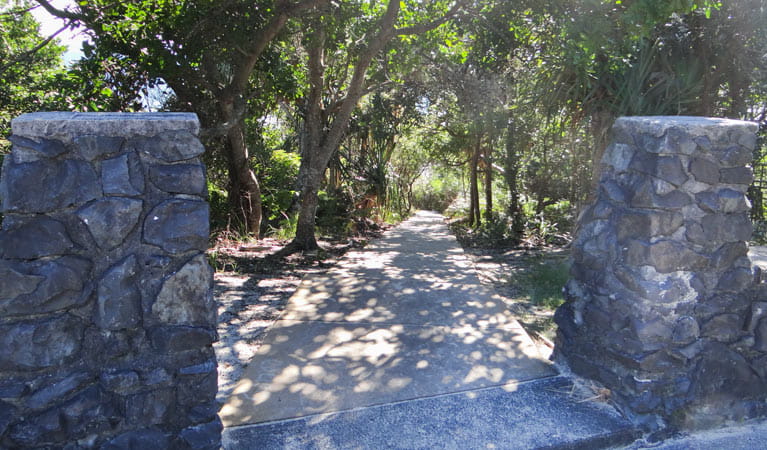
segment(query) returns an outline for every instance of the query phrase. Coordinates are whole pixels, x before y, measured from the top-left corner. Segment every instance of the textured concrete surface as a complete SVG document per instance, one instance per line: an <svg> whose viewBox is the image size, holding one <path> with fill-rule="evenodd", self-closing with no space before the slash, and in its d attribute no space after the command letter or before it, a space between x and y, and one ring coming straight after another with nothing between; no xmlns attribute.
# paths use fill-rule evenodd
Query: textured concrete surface
<svg viewBox="0 0 767 450"><path fill-rule="evenodd" d="M357 409L290 420L228 428L224 432L223 445L227 450L250 449L386 449L478 449L603 448L629 444L638 436L633 428L606 404L579 396L568 378L557 376L522 383Z"/></svg>
<svg viewBox="0 0 767 450"><path fill-rule="evenodd" d="M767 420L757 420L741 424L717 429L702 431L676 437L657 443L648 443L642 440L626 447L627 450L644 449L649 448L661 450L708 450L715 449L738 450L750 450L767 448Z"/></svg>
<svg viewBox="0 0 767 450"><path fill-rule="evenodd" d="M268 335L220 414L226 425L230 427L294 418L474 390L552 376L556 373L549 362L539 357L535 346L501 301L488 293L480 284L470 262L438 214L421 212L364 250L348 254L335 269L323 276L305 280L289 302L285 313Z"/></svg>

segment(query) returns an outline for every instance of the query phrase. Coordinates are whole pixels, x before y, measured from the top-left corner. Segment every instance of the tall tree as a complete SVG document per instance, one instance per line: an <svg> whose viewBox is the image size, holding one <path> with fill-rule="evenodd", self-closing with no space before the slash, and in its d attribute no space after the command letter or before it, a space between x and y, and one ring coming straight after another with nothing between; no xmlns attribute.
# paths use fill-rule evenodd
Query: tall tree
<svg viewBox="0 0 767 450"><path fill-rule="evenodd" d="M306 97L306 146L303 152L299 177L302 181L296 236L287 251L312 250L318 247L315 235L315 216L318 204L318 194L325 171L332 156L337 150L346 131L354 110L362 96L371 90L371 86L366 86L368 70L376 57L380 56L392 39L398 36L404 37L423 34L445 23L463 7L464 2L428 2L389 0L383 5L378 2L345 2L341 5L333 4L319 11L318 15L309 23L306 37L308 76L308 93ZM358 38L348 43L339 40L343 35L343 27L353 24L364 24L366 29L359 30ZM344 15L344 8L352 8L354 13ZM328 68L334 61L336 70L329 73ZM435 15L440 18L434 20L427 19Z"/></svg>

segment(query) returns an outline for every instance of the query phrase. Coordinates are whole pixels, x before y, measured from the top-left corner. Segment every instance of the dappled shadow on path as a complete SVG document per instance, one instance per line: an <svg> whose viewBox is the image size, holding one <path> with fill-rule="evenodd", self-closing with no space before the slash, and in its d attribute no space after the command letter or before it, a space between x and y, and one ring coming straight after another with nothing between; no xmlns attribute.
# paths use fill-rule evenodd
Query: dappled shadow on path
<svg viewBox="0 0 767 450"><path fill-rule="evenodd" d="M288 303L285 313L270 331L239 384L220 413L227 426L257 423L501 385L553 375L553 368L538 356L534 345L500 300L490 295L480 284L469 261L437 214L420 213L364 250L347 254L338 266L325 274L305 280Z"/></svg>

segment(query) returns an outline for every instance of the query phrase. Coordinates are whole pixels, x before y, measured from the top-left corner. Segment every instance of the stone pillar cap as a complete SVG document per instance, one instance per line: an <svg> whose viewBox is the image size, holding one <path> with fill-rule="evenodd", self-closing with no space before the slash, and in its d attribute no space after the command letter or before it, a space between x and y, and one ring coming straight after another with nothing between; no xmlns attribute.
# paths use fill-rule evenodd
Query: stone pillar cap
<svg viewBox="0 0 767 450"><path fill-rule="evenodd" d="M149 136L164 132L175 131L186 131L198 136L200 125L196 114L175 112L103 113L61 112L38 112L24 114L11 121L12 133L29 137L55 137L96 134L106 136L144 135Z"/></svg>
<svg viewBox="0 0 767 450"><path fill-rule="evenodd" d="M721 130L722 128L739 130L754 133L758 132L758 124L754 122L745 121L722 118L715 118L695 116L625 116L617 119L614 126L628 126L640 132L649 133L658 137L662 136L671 128L682 128L692 135L703 135L705 130L715 127Z"/></svg>

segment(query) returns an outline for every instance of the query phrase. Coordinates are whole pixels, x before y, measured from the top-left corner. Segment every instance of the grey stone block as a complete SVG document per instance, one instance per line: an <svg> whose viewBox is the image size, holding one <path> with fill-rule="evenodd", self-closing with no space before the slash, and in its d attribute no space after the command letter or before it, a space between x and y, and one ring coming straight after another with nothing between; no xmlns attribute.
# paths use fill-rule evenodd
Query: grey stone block
<svg viewBox="0 0 767 450"><path fill-rule="evenodd" d="M87 135L110 136L151 136L162 132L184 130L196 136L199 132L199 122L195 114L191 113L92 113L70 112L40 112L24 114L12 120L11 125L13 134L22 135L26 137L54 136L64 139Z"/></svg>
<svg viewBox="0 0 767 450"><path fill-rule="evenodd" d="M6 302L10 302L22 295L29 294L35 291L45 277L30 273L30 264L0 260L0 279L4 281L0 285L0 307L3 307Z"/></svg>
<svg viewBox="0 0 767 450"><path fill-rule="evenodd" d="M137 199L113 197L98 200L78 210L77 215L85 224L99 247L104 250L110 250L123 243L130 233L137 227L142 211L143 202Z"/></svg>
<svg viewBox="0 0 767 450"><path fill-rule="evenodd" d="M66 152L65 146L60 142L56 140L44 139L34 140L19 136L11 135L8 140L13 144L12 158L16 164L36 161L43 159L54 158L61 155Z"/></svg>
<svg viewBox="0 0 767 450"><path fill-rule="evenodd" d="M101 165L101 175L104 193L107 195L132 196L136 196L143 193L145 185L140 160L135 154L125 154L103 161Z"/></svg>
<svg viewBox="0 0 767 450"><path fill-rule="evenodd" d="M20 164L4 164L4 172L0 182L0 197L2 197L4 212L46 213L59 209L80 205L97 198L102 195L100 180L91 165L83 161L73 160L55 161L42 160L33 162Z"/></svg>
<svg viewBox="0 0 767 450"><path fill-rule="evenodd" d="M195 135L186 131L166 131L168 132L159 133L149 137L142 137L129 140L127 144L128 149L166 162L177 162L186 161L197 157L204 153L204 148Z"/></svg>
<svg viewBox="0 0 767 450"><path fill-rule="evenodd" d="M124 138L117 136L93 135L83 135L78 137L74 138L74 152L86 160L91 161L115 154L121 151L124 142Z"/></svg>
<svg viewBox="0 0 767 450"><path fill-rule="evenodd" d="M215 302L212 296L212 288L213 273L204 255L198 255L192 259L183 267L164 282L161 290L152 307L152 313L160 322L172 325L207 325L215 323Z"/></svg>
<svg viewBox="0 0 767 450"><path fill-rule="evenodd" d="M171 447L169 438L166 434L159 430L154 428L147 428L134 430L123 433L103 444L100 448L102 450L165 450Z"/></svg>
<svg viewBox="0 0 767 450"><path fill-rule="evenodd" d="M69 308L87 301L88 293L83 291L85 281L88 277L92 265L89 261L76 257L68 256L51 260L43 260L42 262L26 263L18 268L33 276L42 277L41 281L32 292L18 296L5 302L0 301L0 310L10 315L31 314L45 313Z"/></svg>
<svg viewBox="0 0 767 450"><path fill-rule="evenodd" d="M720 167L717 163L701 157L696 157L691 159L689 166L690 173L694 176L697 181L713 185L718 183L720 179Z"/></svg>
<svg viewBox="0 0 767 450"><path fill-rule="evenodd" d="M80 349L83 327L79 321L69 316L64 315L40 322L32 322L28 321L10 324L0 325L0 346L3 350L0 354L0 367L16 370L34 370L61 365L77 356Z"/></svg>
<svg viewBox="0 0 767 450"><path fill-rule="evenodd" d="M4 230L0 230L0 258L11 259L24 259L29 260L43 257L64 255L70 252L74 246L63 223L45 216L38 216L30 219L14 223L12 227L6 226Z"/></svg>
<svg viewBox="0 0 767 450"><path fill-rule="evenodd" d="M111 372L105 372L100 375L100 382L105 390L122 395L128 394L133 392L142 387L140 380L139 374L132 370L121 370L123 371Z"/></svg>
<svg viewBox="0 0 767 450"><path fill-rule="evenodd" d="M129 425L133 427L142 427L161 424L165 422L167 418L167 414L171 413L172 407L175 403L175 395L173 389L160 389L128 396L125 400L125 408L126 420Z"/></svg>
<svg viewBox="0 0 767 450"><path fill-rule="evenodd" d="M195 350L212 345L216 337L214 331L197 327L176 326L172 327L160 327L153 329L150 333L152 342L154 348L161 352L165 352L170 351L175 352L191 350Z"/></svg>
<svg viewBox="0 0 767 450"><path fill-rule="evenodd" d="M177 164L173 165L157 165L150 168L150 178L155 186L168 193L198 195L202 196L206 195L207 190L204 167L198 164Z"/></svg>
<svg viewBox="0 0 767 450"><path fill-rule="evenodd" d="M141 322L141 312L140 305L141 297L137 284L138 271L135 256L131 255L108 270L102 277L98 284L97 297L97 307L95 321L102 328L108 330L116 330L134 327Z"/></svg>
<svg viewBox="0 0 767 450"><path fill-rule="evenodd" d="M197 450L215 450L219 448L220 444L221 433L223 429L221 422L217 419L205 424L192 426L182 430L181 437L185 443L189 448Z"/></svg>
<svg viewBox="0 0 767 450"><path fill-rule="evenodd" d="M194 250L203 251L207 249L209 232L209 208L207 203L200 201L173 199L160 204L150 211L144 222L144 239L147 243L155 245L172 254L176 254Z"/></svg>
<svg viewBox="0 0 767 450"><path fill-rule="evenodd" d="M737 184L747 186L753 182L753 169L750 167L736 167L732 168L720 169L719 182L726 184Z"/></svg>
<svg viewBox="0 0 767 450"><path fill-rule="evenodd" d="M71 375L63 379L48 385L40 389L31 395L27 401L26 406L34 411L48 406L55 402L59 402L67 396L81 388L86 383L93 380L91 375L86 372L79 372Z"/></svg>
<svg viewBox="0 0 767 450"><path fill-rule="evenodd" d="M675 345L679 345L686 346L694 342L700 335L700 328L696 319L690 316L682 316L677 318L674 324L671 339Z"/></svg>

